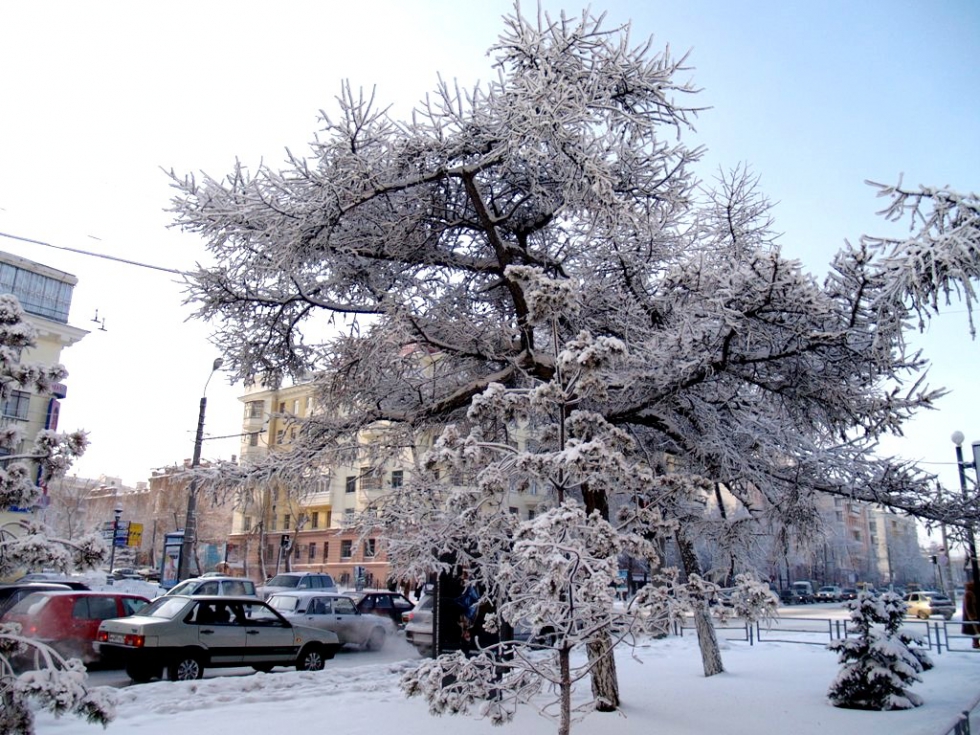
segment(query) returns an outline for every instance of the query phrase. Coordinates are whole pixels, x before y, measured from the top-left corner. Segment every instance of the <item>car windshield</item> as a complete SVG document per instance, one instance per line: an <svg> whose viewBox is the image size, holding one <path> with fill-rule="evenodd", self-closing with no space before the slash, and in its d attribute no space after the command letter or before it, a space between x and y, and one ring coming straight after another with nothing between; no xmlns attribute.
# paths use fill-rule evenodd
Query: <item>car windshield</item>
<svg viewBox="0 0 980 735"><path fill-rule="evenodd" d="M18 616L23 615L30 616L34 616L40 613L41 609L45 606L50 598L49 596L39 592L29 594L21 600L9 610L8 614L12 616Z"/></svg>
<svg viewBox="0 0 980 735"><path fill-rule="evenodd" d="M297 587L302 577L289 575L276 575L266 583L267 586L288 588Z"/></svg>
<svg viewBox="0 0 980 735"><path fill-rule="evenodd" d="M268 601L268 605L281 612L293 612L298 608L301 602L298 597L291 595L273 595Z"/></svg>
<svg viewBox="0 0 980 735"><path fill-rule="evenodd" d="M187 599L174 597L165 596L155 600L141 609L138 614L142 616L147 616L168 619L172 619L178 615L187 605Z"/></svg>

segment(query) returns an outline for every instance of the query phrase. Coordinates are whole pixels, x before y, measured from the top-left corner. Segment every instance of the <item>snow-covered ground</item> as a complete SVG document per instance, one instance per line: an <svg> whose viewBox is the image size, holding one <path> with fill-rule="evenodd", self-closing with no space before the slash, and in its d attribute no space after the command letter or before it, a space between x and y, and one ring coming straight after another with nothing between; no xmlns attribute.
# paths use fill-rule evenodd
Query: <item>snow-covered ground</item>
<svg viewBox="0 0 980 735"><path fill-rule="evenodd" d="M704 678L695 637L688 635L652 641L632 651L621 649L617 658L623 704L621 712L610 714L591 713L572 727L574 735L690 735L694 734L755 735L790 733L797 735L939 735L980 692L980 655L967 652L934 654L935 668L923 674L923 681L912 688L926 700L922 707L909 711L871 712L837 709L826 703L825 694L838 669L835 656L821 646L792 643L723 643L725 674ZM378 653L342 652L322 672L310 673L279 669L268 675L241 669L209 672L206 679L195 682L157 682L120 688L116 720L107 727L108 734L171 735L184 732L230 735L270 732L285 733L327 730L352 735L377 735L379 724L401 735L423 735L461 731L470 734L514 732L524 735L544 735L556 732L556 724L527 709L504 731L472 716L431 718L423 700L405 698L398 686L400 675L418 662L418 656L402 638L395 638ZM60 718L41 713L38 718L38 733L93 735L102 729L75 718ZM129 681L119 672L103 671L94 673L92 682L119 685Z"/></svg>

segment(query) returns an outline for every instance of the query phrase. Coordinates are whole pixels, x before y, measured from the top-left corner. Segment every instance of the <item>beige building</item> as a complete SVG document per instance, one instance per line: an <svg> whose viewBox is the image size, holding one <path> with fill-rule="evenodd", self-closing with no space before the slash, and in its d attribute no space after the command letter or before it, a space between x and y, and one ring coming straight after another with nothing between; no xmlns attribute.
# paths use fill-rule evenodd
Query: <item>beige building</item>
<svg viewBox="0 0 980 735"><path fill-rule="evenodd" d="M385 430L380 427L358 433L356 458L348 464L325 465L317 488L299 498L286 487L269 487L252 492L234 514L229 544L229 563L257 581L278 571L323 571L331 574L342 585L354 585L360 575L366 586L383 586L388 582L389 567L380 535L365 534L353 528L354 518L380 496L407 481L414 466L411 448L405 450L401 459L378 464L372 450ZM288 452L297 430L294 418L308 418L315 410L312 385L305 383L273 390L256 387L240 398L244 405L241 460L242 465L275 452ZM510 495L510 510L524 518L533 517L543 499L535 486Z"/></svg>
<svg viewBox="0 0 980 735"><path fill-rule="evenodd" d="M73 290L78 281L75 276L11 254L0 252L0 293L16 295L26 313L26 321L37 331L36 346L23 351L21 362L52 365L61 363L61 351L81 340L88 332L68 324ZM38 432L43 429L57 430L61 401L67 397L67 385L57 384L52 395L40 395L26 389L17 389L3 402L0 423L5 426L15 425L23 431L23 441L15 453L29 451ZM24 518L33 509L0 509L0 524ZM48 498L46 494L41 507L47 506Z"/></svg>

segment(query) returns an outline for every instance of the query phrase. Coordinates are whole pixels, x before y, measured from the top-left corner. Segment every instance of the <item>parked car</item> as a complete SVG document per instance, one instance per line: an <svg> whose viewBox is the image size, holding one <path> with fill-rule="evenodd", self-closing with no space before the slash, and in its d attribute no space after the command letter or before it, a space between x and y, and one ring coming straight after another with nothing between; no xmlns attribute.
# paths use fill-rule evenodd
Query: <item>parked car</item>
<svg viewBox="0 0 980 735"><path fill-rule="evenodd" d="M317 590L334 593L339 591L331 575L325 573L305 572L284 572L274 576L258 588L258 594L263 599L267 599L276 593L303 590Z"/></svg>
<svg viewBox="0 0 980 735"><path fill-rule="evenodd" d="M35 592L23 598L3 616L3 622L20 622L23 635L34 638L49 645L65 658L80 658L85 664L98 662L100 658L94 644L99 627L104 620L132 615L150 602L147 598L135 594L105 591L53 590Z"/></svg>
<svg viewBox="0 0 980 735"><path fill-rule="evenodd" d="M371 614L390 618L399 628L403 623L403 614L413 609L414 603L402 594L397 592L379 591L364 591L351 596L358 610L365 614Z"/></svg>
<svg viewBox="0 0 980 735"><path fill-rule="evenodd" d="M105 621L98 630L98 645L104 657L125 667L128 676L135 682L145 682L164 672L173 681L201 679L205 668L250 666L266 673L276 666L295 666L297 670L313 671L322 670L325 661L333 658L340 645L339 637L332 632L296 624L288 620L263 601L249 597L167 595L158 598L134 616Z"/></svg>
<svg viewBox="0 0 980 735"><path fill-rule="evenodd" d="M917 591L905 595L904 600L907 605L907 614L927 621L932 615L940 615L946 620L952 619L956 609L950 598L937 591Z"/></svg>
<svg viewBox="0 0 980 735"><path fill-rule="evenodd" d="M413 609L403 614L405 629L406 640L414 646L422 656L434 656L433 620L435 597L425 592ZM553 646L556 639L554 628L545 627L536 632L525 622L519 622L513 626L513 640L540 646Z"/></svg>
<svg viewBox="0 0 980 735"><path fill-rule="evenodd" d="M279 593L269 597L268 604L292 622L334 632L342 645L355 645L370 650L381 650L388 634L394 631L394 626L388 619L359 612L352 597L315 591L296 591L288 593Z"/></svg>
<svg viewBox="0 0 980 735"><path fill-rule="evenodd" d="M405 625L406 640L415 647L422 656L432 656L434 652L433 623L434 605L434 596L427 594L423 594L414 608L410 611L403 613L403 621Z"/></svg>
<svg viewBox="0 0 980 735"><path fill-rule="evenodd" d="M798 590L790 587L784 589L779 593L779 597L781 604L788 605L804 604L808 601Z"/></svg>
<svg viewBox="0 0 980 735"><path fill-rule="evenodd" d="M133 579L141 579L141 576L135 568L127 567L119 567L111 570L110 575L114 580Z"/></svg>
<svg viewBox="0 0 980 735"><path fill-rule="evenodd" d="M56 583L73 589L82 590L86 590L90 588L85 582L79 579L70 577L62 573L52 572L42 572L40 573L33 573L25 574L14 583L40 582L49 583Z"/></svg>
<svg viewBox="0 0 980 735"><path fill-rule="evenodd" d="M815 595L815 600L818 602L838 602L842 600L842 590L840 587L833 585L828 585L819 588Z"/></svg>
<svg viewBox="0 0 980 735"><path fill-rule="evenodd" d="M43 591L64 590L72 589L64 584L52 582L14 582L16 583L0 585L0 617L4 614L26 596L35 592Z"/></svg>
<svg viewBox="0 0 980 735"><path fill-rule="evenodd" d="M254 582L248 579L223 576L202 576L200 577L187 579L171 588L165 595L201 595L240 596L258 597Z"/></svg>

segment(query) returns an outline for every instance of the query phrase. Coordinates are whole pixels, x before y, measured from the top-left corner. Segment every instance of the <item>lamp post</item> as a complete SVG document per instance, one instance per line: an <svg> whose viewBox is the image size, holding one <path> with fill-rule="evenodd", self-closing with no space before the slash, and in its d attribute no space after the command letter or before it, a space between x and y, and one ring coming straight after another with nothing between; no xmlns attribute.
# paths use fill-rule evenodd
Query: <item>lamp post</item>
<svg viewBox="0 0 980 735"><path fill-rule="evenodd" d="M114 517L112 527L112 537L110 549L109 570L107 581L111 583L114 578L113 575L114 560L119 526L123 510L121 503L117 503L114 510Z"/></svg>
<svg viewBox="0 0 980 735"><path fill-rule="evenodd" d="M962 445L965 439L964 434L960 431L955 431L951 437L955 447L960 486L964 502L969 501L969 496L965 471L968 466L974 468L980 479L980 442L973 442L972 447L974 462L966 463L963 458ZM980 567L978 563L974 527L974 523L968 519L965 526L974 592L976 595L980 590Z"/></svg>
<svg viewBox="0 0 980 735"><path fill-rule="evenodd" d="M187 506L181 552L177 576L178 582L189 578L190 560L196 546L197 538L197 490L198 482L196 477L192 476L188 492ZM199 409L192 462L191 466L192 470L199 466L202 447L205 416L207 399L206 394L207 387L213 374L222 366L223 362L222 358L216 358L203 389L199 404Z"/></svg>

